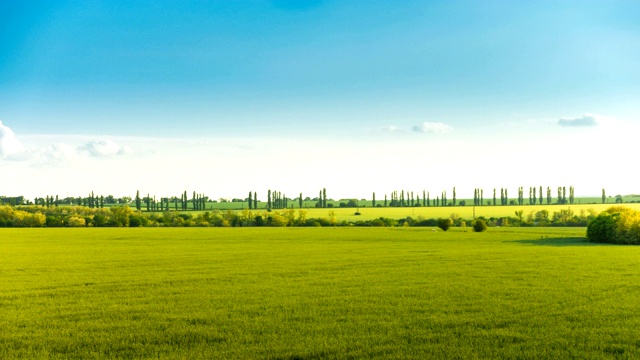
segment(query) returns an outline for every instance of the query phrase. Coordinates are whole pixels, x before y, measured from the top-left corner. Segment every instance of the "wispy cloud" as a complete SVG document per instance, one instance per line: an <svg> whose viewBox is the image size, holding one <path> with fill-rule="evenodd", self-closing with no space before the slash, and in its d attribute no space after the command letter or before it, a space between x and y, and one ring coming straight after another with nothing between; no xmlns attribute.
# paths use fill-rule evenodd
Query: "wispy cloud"
<svg viewBox="0 0 640 360"><path fill-rule="evenodd" d="M118 144L112 140L108 139L102 139L98 140L92 141L78 147L79 152L85 152L93 157L109 157L123 155L131 153L131 149L126 146L122 146Z"/></svg>
<svg viewBox="0 0 640 360"><path fill-rule="evenodd" d="M36 167L55 166L62 166L79 159L102 158L107 158L131 154L132 152L131 148L127 146L121 145L110 139L106 139L92 140L85 137L79 137L76 139L70 137L61 141L54 136L49 138L45 137L40 137L36 143L27 147L22 144L11 129L0 122L0 160L16 161L26 163ZM48 144L42 140L55 140ZM78 145L79 140L85 142Z"/></svg>
<svg viewBox="0 0 640 360"><path fill-rule="evenodd" d="M412 129L414 132L431 133L445 133L453 131L453 127L450 126L441 122L423 122L422 124L413 126Z"/></svg>
<svg viewBox="0 0 640 360"><path fill-rule="evenodd" d="M611 122L611 119L604 116L593 114L586 114L582 116L574 118L560 118L557 123L561 126L566 127L591 127L600 126L605 124Z"/></svg>
<svg viewBox="0 0 640 360"><path fill-rule="evenodd" d="M388 125L380 128L380 130L387 132L394 132L398 131L398 127L393 125Z"/></svg>
<svg viewBox="0 0 640 360"><path fill-rule="evenodd" d="M29 151L29 156L24 159L26 160L30 160L32 166L36 167L57 166L63 166L77 157L77 153L76 148L65 143L56 143L37 149Z"/></svg>

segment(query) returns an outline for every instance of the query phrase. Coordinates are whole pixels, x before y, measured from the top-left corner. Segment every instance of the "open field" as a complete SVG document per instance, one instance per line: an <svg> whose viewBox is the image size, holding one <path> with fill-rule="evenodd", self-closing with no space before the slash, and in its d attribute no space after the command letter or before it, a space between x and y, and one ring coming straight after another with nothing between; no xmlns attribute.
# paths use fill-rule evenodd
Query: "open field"
<svg viewBox="0 0 640 360"><path fill-rule="evenodd" d="M293 208L297 211L302 210L307 211L307 218L329 218L329 212L333 211L338 221L370 220L382 217L394 219L400 219L408 217L416 218L421 217L428 219L433 218L449 217L454 213L465 219L474 219L474 206L456 206L454 207L371 207L349 208ZM495 217L515 217L515 211L523 210L525 219L530 212L534 213L541 210L547 210L551 214L563 210L569 209L579 216L582 211L588 212L591 208L598 213L614 206L620 205L640 211L640 203L626 203L624 204L584 204L562 205L533 205L483 206L475 206L475 216L488 218ZM224 212L228 210L242 212L236 208L230 208L226 210L214 209ZM201 213L206 211L189 211L183 212L188 214ZM251 210L257 213L264 213L266 209ZM290 209L275 209L272 211L286 211ZM360 215L354 215L359 209Z"/></svg>
<svg viewBox="0 0 640 360"><path fill-rule="evenodd" d="M351 208L343 208L321 209L312 208L308 210L308 218L328 217L329 211L334 211L337 219L350 221L363 220L369 220L381 217L385 217L395 219L405 218L409 216L413 218L420 216L424 218L433 218L448 217L454 213L465 219L474 219L474 210L473 206L465 206L463 207L415 207L411 208L407 207L403 208L398 207L378 208L359 208L360 215L354 215L357 209ZM584 204L582 205L526 205L520 206L516 205L502 206L481 206L475 207L475 213L476 217L482 216L486 218L497 217L515 217L515 211L523 210L525 218L531 212L536 212L542 210L547 210L551 214L556 211L571 209L575 214L579 215L581 210L586 211L593 209L599 213L616 204ZM640 204L624 204L625 207L640 210Z"/></svg>
<svg viewBox="0 0 640 360"><path fill-rule="evenodd" d="M416 218L421 217L426 219L433 218L449 217L454 213L465 219L474 219L474 206L457 206L455 207L380 207L342 208L315 208L301 209L307 211L307 218L329 218L329 212L333 211L338 221L370 220L382 217L394 219L400 219L408 217ZM599 213L617 204L575 204L573 205L535 205L483 206L475 206L475 216L488 218L495 217L515 217L515 211L523 210L525 219L531 212L536 213L541 210L548 210L550 215L561 210L569 209L579 216L582 211L587 212L592 209ZM640 211L640 203L625 203L620 205ZM252 210L258 213L264 213L265 209ZM354 215L359 209L360 215ZM283 209L274 211L288 211ZM185 213L194 213L192 210ZM298 212L299 208L293 208Z"/></svg>
<svg viewBox="0 0 640 360"><path fill-rule="evenodd" d="M640 247L589 244L584 241L585 229L493 228L482 234L459 229L444 233L425 228L180 228L96 229L0 229L0 358L54 358L75 359L106 358L242 358L291 359L352 358L640 358L640 266Z"/></svg>

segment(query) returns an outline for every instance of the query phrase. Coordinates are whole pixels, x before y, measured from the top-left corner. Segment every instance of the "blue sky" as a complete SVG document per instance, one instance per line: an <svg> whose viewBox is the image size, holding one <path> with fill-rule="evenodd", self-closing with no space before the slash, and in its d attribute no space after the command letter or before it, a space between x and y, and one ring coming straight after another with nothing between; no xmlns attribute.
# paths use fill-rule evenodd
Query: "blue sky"
<svg viewBox="0 0 640 360"><path fill-rule="evenodd" d="M533 186L576 186L576 194L597 195L602 187L621 193L640 192L631 180L588 170L604 160L611 166L629 166L603 155L613 147L620 153L630 152L640 120L640 4L634 1L539 1L530 3L499 1L279 1L184 1L180 2L60 1L2 1L0 9L0 170L17 175L0 180L0 193L12 194L67 193L94 191L124 195L146 188L160 195L180 192L184 188L205 192L212 197L242 196L251 189L266 192L267 188L316 194L318 186L334 190L335 197L369 196L372 191L387 192L398 189L441 191L455 186L470 197L474 188ZM206 181L168 175L151 185L135 175L164 167L198 168ZM496 162L507 166L499 171L482 171ZM33 180L44 177L51 179L46 185ZM129 174L126 181L110 174ZM245 170L247 160L253 163L253 170ZM275 168L287 168L287 177Z"/></svg>

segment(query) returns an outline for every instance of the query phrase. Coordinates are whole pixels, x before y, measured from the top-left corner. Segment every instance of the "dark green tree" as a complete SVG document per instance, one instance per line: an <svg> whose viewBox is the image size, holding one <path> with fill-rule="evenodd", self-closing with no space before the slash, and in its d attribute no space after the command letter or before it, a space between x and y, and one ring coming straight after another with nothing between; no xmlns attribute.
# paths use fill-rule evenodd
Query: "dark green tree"
<svg viewBox="0 0 640 360"><path fill-rule="evenodd" d="M484 220L480 219L476 219L473 225L474 232L482 232L486 231L487 227L487 226Z"/></svg>
<svg viewBox="0 0 640 360"><path fill-rule="evenodd" d="M452 193L453 206L457 205L456 204L456 189L457 188L453 187L453 195Z"/></svg>
<svg viewBox="0 0 640 360"><path fill-rule="evenodd" d="M574 187L572 186L570 186L569 202L570 204L574 204Z"/></svg>
<svg viewBox="0 0 640 360"><path fill-rule="evenodd" d="M523 197L523 187L519 187L518 192L518 203L519 205L523 205L524 202Z"/></svg>
<svg viewBox="0 0 640 360"><path fill-rule="evenodd" d="M543 188L541 185L539 188L539 204L542 205L543 203Z"/></svg>
<svg viewBox="0 0 640 360"><path fill-rule="evenodd" d="M437 220L437 226L444 231L447 231L453 224L453 222L451 218L441 218Z"/></svg>
<svg viewBox="0 0 640 360"><path fill-rule="evenodd" d="M532 189L533 192L532 199L534 205L536 204L537 200L536 188L535 185Z"/></svg>
<svg viewBox="0 0 640 360"><path fill-rule="evenodd" d="M605 190L603 187L602 192L602 203L604 204L606 203L606 199Z"/></svg>
<svg viewBox="0 0 640 360"><path fill-rule="evenodd" d="M322 206L323 208L327 208L327 201L326 188L323 188L322 194L323 200Z"/></svg>

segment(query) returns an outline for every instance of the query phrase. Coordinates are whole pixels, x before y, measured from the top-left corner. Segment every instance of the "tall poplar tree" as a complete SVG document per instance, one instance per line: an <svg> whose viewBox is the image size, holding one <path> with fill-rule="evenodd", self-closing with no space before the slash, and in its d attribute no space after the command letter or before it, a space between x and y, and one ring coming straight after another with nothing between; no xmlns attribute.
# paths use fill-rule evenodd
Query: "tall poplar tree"
<svg viewBox="0 0 640 360"><path fill-rule="evenodd" d="M323 201L322 206L323 208L327 208L327 201L326 188L323 188L322 195L323 193Z"/></svg>
<svg viewBox="0 0 640 360"><path fill-rule="evenodd" d="M456 189L457 188L453 187L453 198L452 196L453 202L453 206L456 206Z"/></svg>
<svg viewBox="0 0 640 360"><path fill-rule="evenodd" d="M539 204L542 205L543 203L543 188L541 185L539 188Z"/></svg>
<svg viewBox="0 0 640 360"><path fill-rule="evenodd" d="M570 186L570 190L569 201L570 204L574 204L574 187L572 186Z"/></svg>

